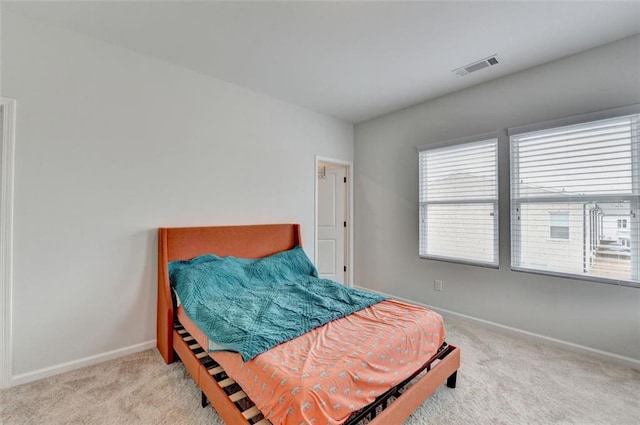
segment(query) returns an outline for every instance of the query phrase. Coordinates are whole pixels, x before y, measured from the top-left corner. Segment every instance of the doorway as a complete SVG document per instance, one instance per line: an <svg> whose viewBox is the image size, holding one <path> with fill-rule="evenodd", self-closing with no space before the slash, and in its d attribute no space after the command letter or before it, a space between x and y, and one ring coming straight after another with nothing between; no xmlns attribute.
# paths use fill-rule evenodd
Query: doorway
<svg viewBox="0 0 640 425"><path fill-rule="evenodd" d="M316 157L316 196L315 229L316 238L315 263L320 277L351 286L353 285L353 272L352 257L353 238L352 213L353 209L352 196L352 162L320 157Z"/></svg>

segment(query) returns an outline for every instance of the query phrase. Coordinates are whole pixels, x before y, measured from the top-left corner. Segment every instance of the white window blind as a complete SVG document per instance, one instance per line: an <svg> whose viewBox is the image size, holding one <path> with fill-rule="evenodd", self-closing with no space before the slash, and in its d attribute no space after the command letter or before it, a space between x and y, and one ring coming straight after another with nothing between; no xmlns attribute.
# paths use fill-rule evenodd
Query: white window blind
<svg viewBox="0 0 640 425"><path fill-rule="evenodd" d="M497 267L498 263L498 190L497 167L497 138L457 144L438 148L420 147L419 158L419 198L420 208L419 239L419 255L424 258L437 259Z"/></svg>
<svg viewBox="0 0 640 425"><path fill-rule="evenodd" d="M638 282L639 234L638 208L640 199L639 160L639 131L640 115L627 116L521 133L510 131L511 157L512 268L559 275L577 275L595 280L609 280ZM628 223L626 227L618 226L621 222Z"/></svg>

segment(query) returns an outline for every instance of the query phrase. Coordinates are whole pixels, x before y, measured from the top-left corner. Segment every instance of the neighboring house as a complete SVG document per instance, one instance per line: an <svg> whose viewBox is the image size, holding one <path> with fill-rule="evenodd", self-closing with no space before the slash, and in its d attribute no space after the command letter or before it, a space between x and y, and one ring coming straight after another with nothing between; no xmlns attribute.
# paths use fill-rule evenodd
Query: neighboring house
<svg viewBox="0 0 640 425"><path fill-rule="evenodd" d="M522 267L541 269L560 272L630 279L629 203L576 202L569 199L565 202L522 203L519 212L520 221L511 225L521 225L520 260L518 264ZM483 217L493 217L492 204L478 204L471 211L465 203L427 205L423 216L434 224L427 236L429 251L444 257L455 257L461 248L460 244L475 247L477 251L484 253L491 252L491 242L483 236L479 227ZM452 173L432 186L438 189L434 197L438 200L438 194L455 193L462 187L472 187L483 188L476 195L490 196L491 188L486 177L468 173ZM521 184L522 192L531 198L552 194L565 193L553 189ZM435 225L437 220L446 220L450 225L445 232L438 232L439 227ZM568 199L572 193L566 192Z"/></svg>
<svg viewBox="0 0 640 425"><path fill-rule="evenodd" d="M611 277L611 273L592 267L598 263L602 263L605 258L610 266L613 260L620 260L616 270L616 277L630 279L630 263L629 232L617 228L617 223L629 223L628 205L615 203L584 203L568 202L566 203L549 203L527 204L522 207L521 215L532 215L537 217L536 225L522 228L521 257L530 260L522 266L534 266L571 273ZM543 221L539 219L546 216L547 220Z"/></svg>
<svg viewBox="0 0 640 425"><path fill-rule="evenodd" d="M521 203L520 222L530 224L521 228L520 261L521 267L531 267L564 273L571 273L630 280L631 276L629 233L627 227L630 222L630 206L628 202L576 202L569 199L572 194L567 192L567 202L532 203ZM554 192L556 196L560 191L547 188L529 186L521 184L521 190L532 198Z"/></svg>

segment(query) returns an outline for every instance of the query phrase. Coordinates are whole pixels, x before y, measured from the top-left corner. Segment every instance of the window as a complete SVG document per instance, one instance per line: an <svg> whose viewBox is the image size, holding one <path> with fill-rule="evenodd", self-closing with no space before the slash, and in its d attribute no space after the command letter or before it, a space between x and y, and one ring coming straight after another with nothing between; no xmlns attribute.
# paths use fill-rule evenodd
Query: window
<svg viewBox="0 0 640 425"><path fill-rule="evenodd" d="M448 143L439 147L423 146L419 148L419 194L420 212L419 235L419 255L423 258L469 263L491 267L498 267L498 191L497 168L497 138L476 138L475 139Z"/></svg>
<svg viewBox="0 0 640 425"><path fill-rule="evenodd" d="M594 280L611 280L628 282L638 287L639 279L638 260L640 255L639 219L637 213L640 202L640 169L639 142L640 114L620 117L529 131L510 130L511 163L512 265L513 270L532 271L557 275L577 275Z"/></svg>
<svg viewBox="0 0 640 425"><path fill-rule="evenodd" d="M569 212L550 212L550 238L557 239L569 239Z"/></svg>

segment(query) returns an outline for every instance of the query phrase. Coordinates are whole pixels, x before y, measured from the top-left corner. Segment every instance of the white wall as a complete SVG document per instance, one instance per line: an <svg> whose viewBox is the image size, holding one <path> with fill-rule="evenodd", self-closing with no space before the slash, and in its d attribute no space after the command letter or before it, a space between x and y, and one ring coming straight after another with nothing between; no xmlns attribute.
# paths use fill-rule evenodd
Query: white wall
<svg viewBox="0 0 640 425"><path fill-rule="evenodd" d="M514 272L510 271L509 238L509 188L508 145L504 131L500 133L500 270L418 259L418 161L417 146L494 131L501 129L640 102L640 36L636 36L471 88L356 125L355 130L355 230L356 284L489 321L633 359L640 360L640 289ZM444 292L433 291L433 279L444 280Z"/></svg>
<svg viewBox="0 0 640 425"><path fill-rule="evenodd" d="M353 126L145 56L4 12L2 18L2 96L18 99L16 147L14 276L13 295L13 376L20 375L155 339L157 226L244 224L279 222L301 222L306 250L311 259L314 255L314 154L353 161Z"/></svg>

